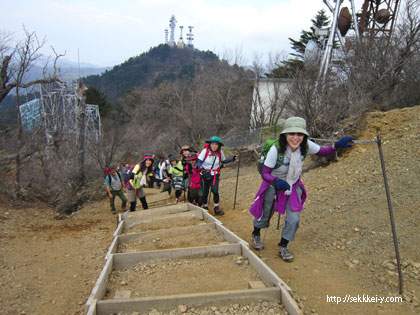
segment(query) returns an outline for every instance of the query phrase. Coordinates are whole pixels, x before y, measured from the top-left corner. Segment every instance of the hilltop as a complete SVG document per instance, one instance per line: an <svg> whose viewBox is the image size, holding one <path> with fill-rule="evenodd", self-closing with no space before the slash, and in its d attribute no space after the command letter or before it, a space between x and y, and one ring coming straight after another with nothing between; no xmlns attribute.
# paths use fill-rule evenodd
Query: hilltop
<svg viewBox="0 0 420 315"><path fill-rule="evenodd" d="M202 51L195 49L172 47L166 44L162 44L152 48L147 52L135 57L131 58L119 65L114 66L111 70L107 71L100 75L96 75L88 76L84 81L87 86L95 86L105 92L111 100L115 100L126 92L131 88L136 87L145 88L149 89L157 86L163 82L168 81L191 79L206 67L211 65L219 61L218 57L210 51Z"/></svg>

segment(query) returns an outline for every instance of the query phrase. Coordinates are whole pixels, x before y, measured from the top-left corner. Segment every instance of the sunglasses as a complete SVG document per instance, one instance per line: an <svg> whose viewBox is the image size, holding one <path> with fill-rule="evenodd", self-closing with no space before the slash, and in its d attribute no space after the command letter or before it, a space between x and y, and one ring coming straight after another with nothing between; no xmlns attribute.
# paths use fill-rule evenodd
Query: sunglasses
<svg viewBox="0 0 420 315"><path fill-rule="evenodd" d="M288 135L293 136L303 137L305 135L302 133L287 133Z"/></svg>

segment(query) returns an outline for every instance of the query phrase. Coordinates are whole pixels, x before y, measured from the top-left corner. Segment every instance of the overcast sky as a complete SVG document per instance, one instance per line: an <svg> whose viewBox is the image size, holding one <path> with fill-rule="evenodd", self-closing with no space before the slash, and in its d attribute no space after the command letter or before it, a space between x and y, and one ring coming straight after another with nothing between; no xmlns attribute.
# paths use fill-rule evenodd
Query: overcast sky
<svg viewBox="0 0 420 315"><path fill-rule="evenodd" d="M66 53L66 59L77 61L79 49L80 62L101 66L113 66L164 42L164 30L169 27L169 19L173 13L178 21L174 39L178 41L180 33L179 26L184 25L184 42L187 25L194 26L194 46L201 50L210 50L222 56L232 53L236 50L242 51L245 63L250 64L255 54L265 56L269 53L283 53L286 57L290 50L289 37L298 39L302 29L309 29L311 19L322 7L329 12L322 0L118 0L73 0L69 1L57 0L39 0L35 1L23 0L0 0L0 30L12 32L16 39L23 38L23 24L30 31L35 31L39 37L46 37L47 42L42 52L51 54L50 45L59 53ZM363 0L356 0L356 6L359 10ZM349 1L345 0L343 4L349 6Z"/></svg>

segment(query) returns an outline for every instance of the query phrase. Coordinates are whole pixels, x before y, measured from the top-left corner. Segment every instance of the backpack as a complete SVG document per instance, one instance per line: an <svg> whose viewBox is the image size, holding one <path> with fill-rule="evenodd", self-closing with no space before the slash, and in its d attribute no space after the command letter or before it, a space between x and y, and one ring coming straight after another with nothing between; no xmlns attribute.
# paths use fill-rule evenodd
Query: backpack
<svg viewBox="0 0 420 315"><path fill-rule="evenodd" d="M106 170L109 182L110 186L111 185L112 179L112 177L107 168ZM123 182L123 180L119 171L116 172L120 181L122 185L124 185Z"/></svg>
<svg viewBox="0 0 420 315"><path fill-rule="evenodd" d="M206 151L204 159L203 158L202 163L204 163L204 162L209 155L210 151L209 145L211 144L207 143L206 143L204 147L205 150L206 148ZM221 157L221 149L217 151L217 157L219 158L219 162L220 166L222 164ZM220 167L217 169L213 171L220 172L221 167ZM211 168L213 168L214 162L212 166Z"/></svg>
<svg viewBox="0 0 420 315"><path fill-rule="evenodd" d="M274 139L276 140L267 140L264 145L257 163L257 168L259 173L261 174L264 166L264 163L268 154L268 153L273 145L276 146L276 147L278 151L280 150L279 139ZM278 152L276 164L275 163L274 169L279 167L283 164L284 158L284 153L280 153L279 154ZM302 157L302 161L305 159L308 153L308 149L307 147L306 154Z"/></svg>

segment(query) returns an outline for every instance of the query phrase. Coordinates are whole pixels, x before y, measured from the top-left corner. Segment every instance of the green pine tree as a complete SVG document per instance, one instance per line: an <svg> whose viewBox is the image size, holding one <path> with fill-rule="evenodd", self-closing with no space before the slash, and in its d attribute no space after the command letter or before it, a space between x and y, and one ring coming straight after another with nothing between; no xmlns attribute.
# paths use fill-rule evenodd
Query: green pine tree
<svg viewBox="0 0 420 315"><path fill-rule="evenodd" d="M101 117L105 117L112 111L112 107L110 103L108 102L106 97L104 93L101 90L94 86L92 86L87 89L86 94L86 103L89 104L98 105Z"/></svg>
<svg viewBox="0 0 420 315"><path fill-rule="evenodd" d="M295 51L290 55L294 57L284 60L281 65L277 68L273 69L271 72L266 74L268 77L275 78L289 78L293 76L296 71L304 69L304 54L307 43L311 40L315 40L321 47L323 43L321 43L320 38L315 33L316 28L320 29L328 27L330 23L329 17L326 15L326 11L322 9L317 13L313 19L311 19L312 25L310 28L310 31L302 30L299 40L296 40L292 38L288 38L291 44L291 48Z"/></svg>

